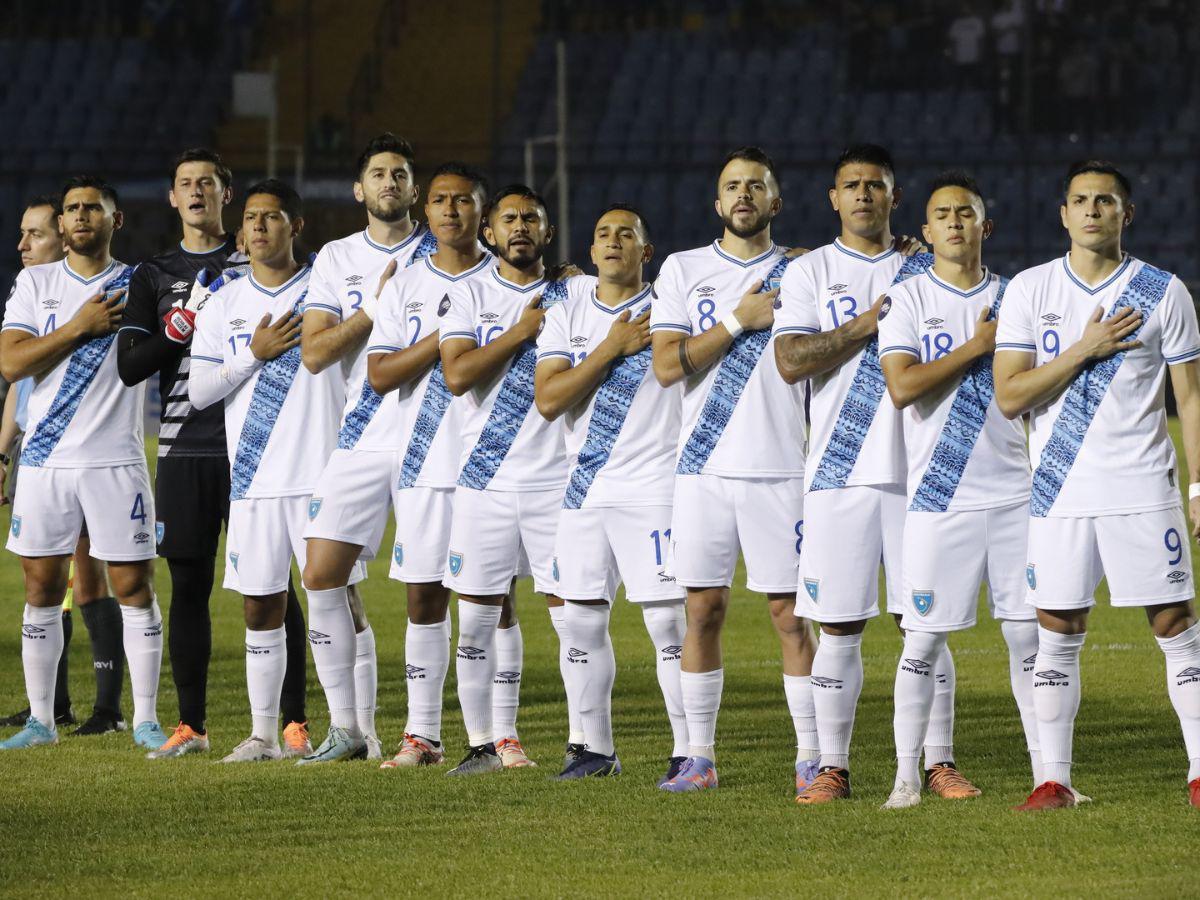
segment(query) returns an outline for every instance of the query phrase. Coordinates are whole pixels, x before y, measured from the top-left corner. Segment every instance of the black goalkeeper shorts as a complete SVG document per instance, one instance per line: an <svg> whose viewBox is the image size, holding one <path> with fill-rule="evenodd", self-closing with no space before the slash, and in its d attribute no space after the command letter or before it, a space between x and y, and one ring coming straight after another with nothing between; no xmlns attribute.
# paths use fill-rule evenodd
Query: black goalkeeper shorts
<svg viewBox="0 0 1200 900"><path fill-rule="evenodd" d="M229 463L225 457L178 457L166 456L158 459L155 487L156 535L158 556L165 558L189 559L216 557L222 524L228 523L230 487Z"/></svg>

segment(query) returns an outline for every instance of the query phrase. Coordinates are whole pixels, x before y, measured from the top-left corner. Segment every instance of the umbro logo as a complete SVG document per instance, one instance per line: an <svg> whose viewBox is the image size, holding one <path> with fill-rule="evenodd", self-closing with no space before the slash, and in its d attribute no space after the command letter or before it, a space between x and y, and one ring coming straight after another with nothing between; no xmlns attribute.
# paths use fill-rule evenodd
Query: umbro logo
<svg viewBox="0 0 1200 900"><path fill-rule="evenodd" d="M37 626L30 624L24 624L22 628L23 636L30 639L46 639L45 634L45 630Z"/></svg>
<svg viewBox="0 0 1200 900"><path fill-rule="evenodd" d="M675 583L677 579L673 576L669 575L661 571L656 574L660 583Z"/></svg>
<svg viewBox="0 0 1200 900"><path fill-rule="evenodd" d="M135 534L134 537L135 543L140 544L148 543L150 536L147 532L142 531Z"/></svg>
<svg viewBox="0 0 1200 900"><path fill-rule="evenodd" d="M406 675L408 679L424 679L426 676L422 674L425 670L424 668L410 664L406 664Z"/></svg>
<svg viewBox="0 0 1200 900"><path fill-rule="evenodd" d="M1177 686L1200 682L1200 667L1191 666L1184 669L1176 675L1177 681Z"/></svg>
<svg viewBox="0 0 1200 900"><path fill-rule="evenodd" d="M238 328L246 324L246 320L242 319L236 319L229 322L230 326Z"/></svg>
<svg viewBox="0 0 1200 900"><path fill-rule="evenodd" d="M162 626L160 622L158 625L153 627L150 629L143 632L143 637L156 637L162 634Z"/></svg>
<svg viewBox="0 0 1200 900"><path fill-rule="evenodd" d="M1042 321L1048 324L1053 325L1061 321L1061 316L1054 313L1048 313L1041 316Z"/></svg>
<svg viewBox="0 0 1200 900"><path fill-rule="evenodd" d="M698 288L696 293L705 294L709 294L714 293L716 289L712 286L705 285Z"/></svg>
<svg viewBox="0 0 1200 900"><path fill-rule="evenodd" d="M485 651L480 648L468 646L459 646L457 649L457 657L468 660L478 660L486 658Z"/></svg>
<svg viewBox="0 0 1200 900"><path fill-rule="evenodd" d="M262 655L270 652L270 648L262 646L249 644L244 645L248 654L255 655Z"/></svg>
<svg viewBox="0 0 1200 900"><path fill-rule="evenodd" d="M848 285L841 283L828 286L828 292L834 295L837 295L843 293L848 289Z"/></svg>
<svg viewBox="0 0 1200 900"><path fill-rule="evenodd" d="M816 686L826 689L843 689L843 680L815 675L811 677L811 683Z"/></svg>
<svg viewBox="0 0 1200 900"><path fill-rule="evenodd" d="M926 325L932 328L938 328L944 324L944 319L937 317L933 317L924 321Z"/></svg>
<svg viewBox="0 0 1200 900"><path fill-rule="evenodd" d="M588 655L586 651L583 651L573 647L568 650L568 661L572 663L581 663L585 664L589 661L585 658Z"/></svg>
<svg viewBox="0 0 1200 900"><path fill-rule="evenodd" d="M662 654L677 655L681 653L682 649L682 645L670 645L661 649Z"/></svg>
<svg viewBox="0 0 1200 900"><path fill-rule="evenodd" d="M480 314L480 319L485 322L493 322L499 319L499 314L492 312L484 312Z"/></svg>
<svg viewBox="0 0 1200 900"><path fill-rule="evenodd" d="M494 677L494 683L505 684L519 684L522 673L515 671L498 671Z"/></svg>
<svg viewBox="0 0 1200 900"><path fill-rule="evenodd" d="M44 308L51 309L58 308L62 303L58 300L52 298L44 300L42 304Z"/></svg>
<svg viewBox="0 0 1200 900"><path fill-rule="evenodd" d="M1033 667L1036 663L1036 653L1031 655L1023 660L1024 666Z"/></svg>
<svg viewBox="0 0 1200 900"><path fill-rule="evenodd" d="M1180 570L1175 570L1168 573L1167 578L1168 581L1174 584L1182 583L1188 577L1187 572Z"/></svg>
<svg viewBox="0 0 1200 900"><path fill-rule="evenodd" d="M923 660L909 658L905 658L903 662L918 672L925 672L930 668L930 664Z"/></svg>
<svg viewBox="0 0 1200 900"><path fill-rule="evenodd" d="M311 628L308 632L308 638L311 643L321 645L328 645L331 643L330 636Z"/></svg>
<svg viewBox="0 0 1200 900"><path fill-rule="evenodd" d="M406 305L406 309L410 311L415 311L420 310L423 306L423 301L415 300L410 302Z"/></svg>
<svg viewBox="0 0 1200 900"><path fill-rule="evenodd" d="M1047 670L1036 673L1036 677L1051 680L1060 680L1066 678L1067 675L1056 670Z"/></svg>
<svg viewBox="0 0 1200 900"><path fill-rule="evenodd" d="M1064 673L1052 669L1035 673L1034 687L1069 686L1068 676Z"/></svg>
<svg viewBox="0 0 1200 900"><path fill-rule="evenodd" d="M345 283L348 285L357 285L362 283L363 277L358 274L353 274L345 277Z"/></svg>
<svg viewBox="0 0 1200 900"><path fill-rule="evenodd" d="M169 290L173 292L180 291L190 288L189 282L185 281L177 281L170 286Z"/></svg>
<svg viewBox="0 0 1200 900"><path fill-rule="evenodd" d="M570 343L574 346L578 346L583 345L587 343L587 338L584 336L575 336L571 338Z"/></svg>

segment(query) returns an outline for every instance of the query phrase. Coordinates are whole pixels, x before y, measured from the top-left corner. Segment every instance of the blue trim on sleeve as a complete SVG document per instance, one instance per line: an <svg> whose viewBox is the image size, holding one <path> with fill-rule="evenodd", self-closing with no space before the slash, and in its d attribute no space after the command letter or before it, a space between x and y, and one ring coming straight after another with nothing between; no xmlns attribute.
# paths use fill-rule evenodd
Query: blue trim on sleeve
<svg viewBox="0 0 1200 900"><path fill-rule="evenodd" d="M195 354L191 354L191 359L198 360L207 361L220 364L224 364L224 359Z"/></svg>
<svg viewBox="0 0 1200 900"><path fill-rule="evenodd" d="M570 361L572 359L572 355L568 352L557 350L550 350L539 354L536 361L540 362L545 359L553 357L562 357Z"/></svg>
<svg viewBox="0 0 1200 900"><path fill-rule="evenodd" d="M996 350L1004 349L1015 350L1020 350L1032 352L1036 352L1036 345L1020 343L1007 342L1005 343L996 343Z"/></svg>
<svg viewBox="0 0 1200 900"><path fill-rule="evenodd" d="M400 347L389 345L372 345L367 348L367 353L369 354L377 352L394 352L404 349Z"/></svg>
<svg viewBox="0 0 1200 900"><path fill-rule="evenodd" d="M878 351L878 355L882 357L884 355L893 352L902 352L911 354L919 357L920 355L919 351L915 348L901 345L894 345L882 348Z"/></svg>
<svg viewBox="0 0 1200 900"><path fill-rule="evenodd" d="M340 318L342 315L342 311L339 307L335 307L330 305L311 301L307 301L305 304L305 311L312 309L319 309L328 311L336 315Z"/></svg>
<svg viewBox="0 0 1200 900"><path fill-rule="evenodd" d="M693 332L691 326L677 323L664 323L653 324L650 329L653 332L659 330L665 330L680 331L690 335Z"/></svg>
<svg viewBox="0 0 1200 900"><path fill-rule="evenodd" d="M1168 364L1173 364L1189 360L1200 356L1200 348L1196 348L1181 354L1164 358Z"/></svg>
<svg viewBox="0 0 1200 900"><path fill-rule="evenodd" d="M1 330L18 329L24 330L29 332L36 336L40 336L40 332L33 326L17 322L10 322L4 324Z"/></svg>
<svg viewBox="0 0 1200 900"><path fill-rule="evenodd" d="M775 335L794 333L809 333L813 334L820 333L820 329L806 326L784 326L773 330Z"/></svg>
<svg viewBox="0 0 1200 900"><path fill-rule="evenodd" d="M477 341L477 335L473 332L465 332L458 331L454 332L440 332L439 345L449 339L454 338L465 338L473 341Z"/></svg>

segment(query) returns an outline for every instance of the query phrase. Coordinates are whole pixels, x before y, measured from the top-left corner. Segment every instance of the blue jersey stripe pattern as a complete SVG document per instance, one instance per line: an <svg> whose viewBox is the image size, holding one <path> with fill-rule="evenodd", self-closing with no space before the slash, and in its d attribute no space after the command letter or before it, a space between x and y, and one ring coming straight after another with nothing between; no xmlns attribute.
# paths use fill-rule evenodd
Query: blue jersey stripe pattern
<svg viewBox="0 0 1200 900"><path fill-rule="evenodd" d="M90 340L71 354L60 386L48 410L23 448L20 460L21 464L33 467L43 466L57 445L76 414L84 396L94 380L115 339L115 333ZM126 267L121 273L102 286L104 293L127 288L135 267Z"/></svg>
<svg viewBox="0 0 1200 900"><path fill-rule="evenodd" d="M1110 385L1125 357L1123 352L1087 365L1075 378L1066 390L1064 401L1033 474L1030 506L1031 516L1045 517L1056 500L1077 457L1087 432ZM1132 341L1136 339L1163 298L1172 277L1172 274L1143 263L1142 268L1129 282L1112 309L1129 307L1141 313L1141 325L1123 340Z"/></svg>
<svg viewBox="0 0 1200 900"><path fill-rule="evenodd" d="M510 450L533 405L534 397L534 375L537 353L535 343L527 342L515 356L502 382L492 409L476 443L463 466L458 482L460 486L481 490L486 489ZM567 298L566 281L548 283L543 292L540 306L544 309Z"/></svg>
<svg viewBox="0 0 1200 900"><path fill-rule="evenodd" d="M436 435L453 397L445 381L442 365L438 360L432 369L401 466L398 488L410 488L415 486Z"/></svg>
<svg viewBox="0 0 1200 900"><path fill-rule="evenodd" d="M886 387L879 360L877 338L873 336L863 349L859 364L836 420L828 443L812 479L810 490L823 490L844 487L860 453ZM933 255L928 253L919 253L906 258L892 283L897 284L926 271L933 265Z"/></svg>
<svg viewBox="0 0 1200 900"><path fill-rule="evenodd" d="M683 448L677 466L677 474L699 474L714 451L730 420L747 382L753 373L771 337L771 329L744 332L734 339L719 366L711 388L699 415L698 421ZM782 255L775 263L763 282L762 292L778 288L780 279L791 260Z"/></svg>
<svg viewBox="0 0 1200 900"><path fill-rule="evenodd" d="M989 354L976 360L965 375L956 393L928 465L910 503L909 511L945 512L949 507L986 420L987 412L994 398L993 355ZM1009 279L1001 278L997 294L991 306L991 319L997 316Z"/></svg>
<svg viewBox="0 0 1200 900"><path fill-rule="evenodd" d="M346 417L339 431L337 449L353 449L359 440L380 406L383 398L372 389L368 380L364 379L357 404ZM413 254L406 263L406 268L437 251L437 238L430 232L426 230Z"/></svg>

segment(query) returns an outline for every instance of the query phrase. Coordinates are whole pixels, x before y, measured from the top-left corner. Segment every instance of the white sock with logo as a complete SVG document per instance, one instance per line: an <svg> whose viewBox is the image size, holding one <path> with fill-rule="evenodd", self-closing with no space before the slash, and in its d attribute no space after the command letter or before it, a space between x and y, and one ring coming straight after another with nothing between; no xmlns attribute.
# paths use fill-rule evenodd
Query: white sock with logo
<svg viewBox="0 0 1200 900"><path fill-rule="evenodd" d="M355 649L356 643L353 617L349 606L347 586L325 590L306 589L308 601L308 637L315 668L326 697L332 726L349 730L355 736L359 736L355 713Z"/></svg>
<svg viewBox="0 0 1200 900"><path fill-rule="evenodd" d="M58 662L63 650L64 639L61 606L35 607L26 604L24 608L22 634L22 661L31 716L52 731L56 730L53 706Z"/></svg>
<svg viewBox="0 0 1200 900"><path fill-rule="evenodd" d="M473 747L493 742L492 718L493 680L496 669L495 646L497 627L501 613L501 607L480 604L461 599L458 604L459 614L459 634L456 657L457 690L469 743Z"/></svg>
<svg viewBox="0 0 1200 900"><path fill-rule="evenodd" d="M1037 720L1033 705L1033 676L1038 648L1038 632L1036 620L1017 621L1003 620L1000 625L1008 650L1011 691L1016 701L1024 732L1031 763L1034 787L1042 784L1043 778Z"/></svg>
<svg viewBox="0 0 1200 900"><path fill-rule="evenodd" d="M784 674L783 679L786 700L793 722L797 743L796 763L800 763L819 758L820 753L816 725L816 713L814 703L811 676L796 676Z"/></svg>
<svg viewBox="0 0 1200 900"><path fill-rule="evenodd" d="M951 651L945 644L941 653L935 664L933 701L929 716L929 724L924 744L925 767L930 768L940 763L953 762L953 742L956 684L956 672Z"/></svg>
<svg viewBox="0 0 1200 900"><path fill-rule="evenodd" d="M723 667L709 672L696 673L681 671L680 680L683 703L688 726L689 738L688 756L705 758L715 762L715 729L723 691Z"/></svg>
<svg viewBox="0 0 1200 900"><path fill-rule="evenodd" d="M252 736L259 738L271 746L278 746L278 732L280 701L287 661L285 642L286 634L285 627L258 631L247 629L246 634L246 665L247 689L252 715Z"/></svg>
<svg viewBox="0 0 1200 900"><path fill-rule="evenodd" d="M404 732L414 734L436 743L441 740L442 697L445 678L448 670L450 656L445 623L426 625L415 624L410 620L406 629L405 648L406 680L408 701L408 717Z"/></svg>
<svg viewBox="0 0 1200 900"><path fill-rule="evenodd" d="M682 645L687 625L683 600L643 604L642 609L645 626L655 649L656 674L670 723L673 737L672 757L683 757L688 755L689 736L686 717L684 711L680 681Z"/></svg>
<svg viewBox="0 0 1200 900"><path fill-rule="evenodd" d="M616 671L615 658L609 633L610 605L587 605L568 601L564 606L566 623L571 639L570 665L577 671L572 674L577 680L580 690L580 711L587 750L611 757L615 751L611 717L611 697Z"/></svg>
<svg viewBox="0 0 1200 900"><path fill-rule="evenodd" d="M161 614L156 600L152 598L150 605L146 607L121 606L123 629L123 645L130 677L134 706L133 718L134 728L144 722L157 723L156 704L163 649L163 631Z"/></svg>
<svg viewBox="0 0 1200 900"><path fill-rule="evenodd" d="M548 607L551 621L559 640L559 665L566 695L569 731L568 744L582 744L586 741L580 711L580 687L569 662L570 640L566 628L564 606Z"/></svg>
<svg viewBox="0 0 1200 900"><path fill-rule="evenodd" d="M1165 657L1168 694L1181 723L1189 763L1188 782L1200 777L1200 623L1196 623L1175 637L1156 639Z"/></svg>
<svg viewBox="0 0 1200 900"><path fill-rule="evenodd" d="M356 654L353 675L355 687L355 698L356 704L355 715L358 728L364 736L375 736L376 729L375 720L377 701L378 670L375 637L372 629L369 624L365 630L356 634L355 641Z"/></svg>
<svg viewBox="0 0 1200 900"><path fill-rule="evenodd" d="M897 760L897 782L902 781L919 790L921 785L920 758L922 743L930 729L931 712L935 702L937 672L946 648L948 636L944 633L921 632L910 629L905 633L905 640L897 668L894 691L894 730Z"/></svg>
<svg viewBox="0 0 1200 900"><path fill-rule="evenodd" d="M496 664L493 682L493 740L498 741L507 738L518 738L516 722L519 710L519 698L523 667L523 634L519 623L515 623L508 628L497 628L495 634Z"/></svg>
<svg viewBox="0 0 1200 900"><path fill-rule="evenodd" d="M1033 677L1032 698L1038 725L1039 743L1042 755L1043 778L1070 787L1074 723L1080 703L1080 654L1086 638L1086 634L1066 635L1038 626L1039 649Z"/></svg>
<svg viewBox="0 0 1200 900"><path fill-rule="evenodd" d="M813 693L821 755L820 767L849 768L849 752L857 704L863 683L863 669L861 653L862 633L841 636L821 633L812 668Z"/></svg>

